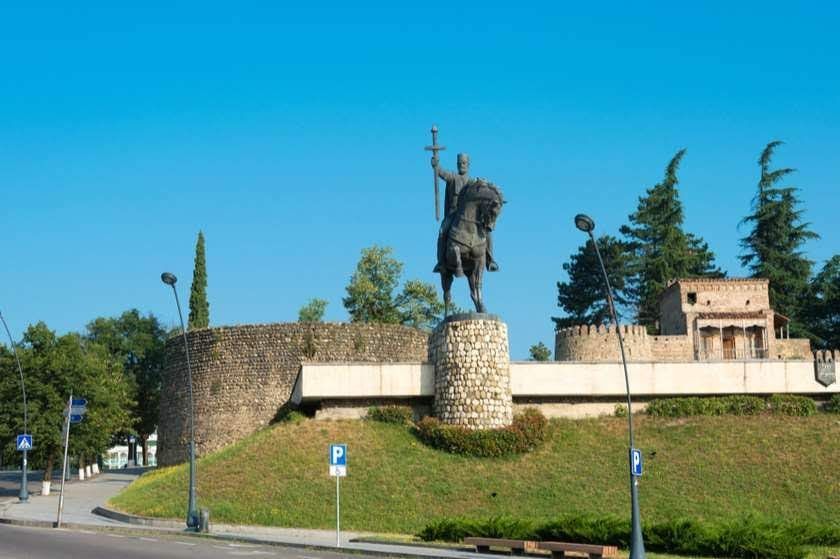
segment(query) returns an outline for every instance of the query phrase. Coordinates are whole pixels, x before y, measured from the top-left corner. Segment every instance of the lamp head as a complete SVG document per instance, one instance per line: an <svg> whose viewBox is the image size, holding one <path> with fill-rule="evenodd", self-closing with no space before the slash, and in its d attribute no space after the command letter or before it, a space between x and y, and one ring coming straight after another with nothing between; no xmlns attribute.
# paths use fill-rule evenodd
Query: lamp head
<svg viewBox="0 0 840 559"><path fill-rule="evenodd" d="M168 272L161 273L161 278L162 282L166 284L174 287L177 281L177 277L173 274Z"/></svg>
<svg viewBox="0 0 840 559"><path fill-rule="evenodd" d="M577 228L583 232L587 233L591 233L595 228L595 224L593 220L588 216L584 214L577 214L574 219L575 224Z"/></svg>

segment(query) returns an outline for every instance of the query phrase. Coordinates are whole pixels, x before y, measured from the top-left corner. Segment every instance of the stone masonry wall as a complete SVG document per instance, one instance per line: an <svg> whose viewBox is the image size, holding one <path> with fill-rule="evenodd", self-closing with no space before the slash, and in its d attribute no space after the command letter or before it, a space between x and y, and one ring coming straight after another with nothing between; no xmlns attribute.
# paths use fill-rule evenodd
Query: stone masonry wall
<svg viewBox="0 0 840 559"><path fill-rule="evenodd" d="M429 349L429 357L435 368L435 389L434 410L435 416L445 423L461 426L472 430L504 427L510 425L513 419L508 336L506 324L494 318L457 318L440 325L433 333ZM488 315L471 315L479 317Z"/></svg>
<svg viewBox="0 0 840 559"><path fill-rule="evenodd" d="M622 360L614 326L590 325L584 325L560 329L555 332L555 361L610 362ZM630 361L649 361L653 359L653 353L651 341L644 326L636 325L621 325L624 340L626 357Z"/></svg>
<svg viewBox="0 0 840 559"><path fill-rule="evenodd" d="M776 339L774 343L773 353L769 358L778 359L809 359L812 355L810 341L806 339L790 338L792 339Z"/></svg>
<svg viewBox="0 0 840 559"><path fill-rule="evenodd" d="M289 398L301 364L305 361L330 362L388 362L425 361L428 351L428 332L397 325L318 323L285 323L279 324L209 328L189 332L187 336L193 373L196 451L201 456L249 435L269 423ZM170 465L186 459L189 436L187 371L182 336L175 336L166 342L166 358L161 395L157 457L159 465Z"/></svg>
<svg viewBox="0 0 840 559"><path fill-rule="evenodd" d="M658 335L656 336L650 336L652 360L660 362L682 362L694 360L694 345L692 337L688 335L676 335L672 336Z"/></svg>

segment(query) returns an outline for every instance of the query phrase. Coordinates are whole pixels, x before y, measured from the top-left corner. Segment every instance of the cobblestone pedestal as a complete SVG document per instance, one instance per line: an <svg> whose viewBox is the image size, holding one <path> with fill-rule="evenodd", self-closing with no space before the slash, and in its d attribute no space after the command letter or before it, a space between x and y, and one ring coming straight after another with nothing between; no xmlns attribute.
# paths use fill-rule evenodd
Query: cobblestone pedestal
<svg viewBox="0 0 840 559"><path fill-rule="evenodd" d="M435 388L434 415L445 423L460 426L473 430L497 428L512 424L512 398L510 376L507 325L494 315L479 313L452 315L433 332L430 342L430 361L435 365Z"/></svg>

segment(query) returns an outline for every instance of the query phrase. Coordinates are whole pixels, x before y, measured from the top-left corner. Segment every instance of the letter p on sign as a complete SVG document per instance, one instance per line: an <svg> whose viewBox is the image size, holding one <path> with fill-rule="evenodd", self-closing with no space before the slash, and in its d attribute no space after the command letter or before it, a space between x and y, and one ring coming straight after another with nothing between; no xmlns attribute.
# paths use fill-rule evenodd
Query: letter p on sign
<svg viewBox="0 0 840 559"><path fill-rule="evenodd" d="M631 474L634 476L641 476L643 471L643 467L642 454L641 450L632 448L630 452L631 456Z"/></svg>
<svg viewBox="0 0 840 559"><path fill-rule="evenodd" d="M347 444L331 444L329 451L329 456L330 476L339 476L341 477L346 476Z"/></svg>

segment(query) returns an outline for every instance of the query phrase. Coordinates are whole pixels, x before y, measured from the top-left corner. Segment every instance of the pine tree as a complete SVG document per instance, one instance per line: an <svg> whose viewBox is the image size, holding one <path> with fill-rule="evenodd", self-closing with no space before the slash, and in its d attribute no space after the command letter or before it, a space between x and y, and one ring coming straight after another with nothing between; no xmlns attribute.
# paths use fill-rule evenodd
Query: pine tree
<svg viewBox="0 0 840 559"><path fill-rule="evenodd" d="M799 249L809 239L818 238L817 234L809 230L809 224L801 221L803 210L799 209L800 203L796 196L797 187L780 187L778 183L796 170L791 168L769 169L775 149L783 142L773 140L764 148L758 162L761 170L757 193L752 204L752 213L740 222L752 224L752 231L740 241L744 251L740 257L741 263L749 268L753 277L769 279L770 302L773 309L791 318L791 329L802 335L806 333L800 319L808 291L808 281L811 275L812 264Z"/></svg>
<svg viewBox="0 0 840 559"><path fill-rule="evenodd" d="M630 224L622 227L621 232L628 238L628 247L631 253L631 271L628 289L629 299L636 308L636 319L640 323L653 328L659 317L659 297L669 281L680 277L720 277L724 275L714 262L714 254L702 239L682 230L684 220L683 207L678 195L677 185L679 181L677 171L686 151L682 149L676 153L667 166L663 180L647 191L645 196L640 198L637 211L629 216Z"/></svg>
<svg viewBox="0 0 840 559"><path fill-rule="evenodd" d="M198 328L205 328L209 326L209 305L206 292L207 284L207 279L205 255L205 243L203 232L199 231L196 245L193 278L189 302L189 314L188 327L190 330Z"/></svg>
<svg viewBox="0 0 840 559"><path fill-rule="evenodd" d="M577 253L572 255L567 263L561 265L569 278L568 282L557 282L558 294L557 304L568 316L560 317L552 317L556 328L584 324L603 324L611 320L601 270L594 247L590 239L585 244L579 247ZM618 314L628 302L625 296L627 281L628 255L624 243L612 236L604 235L598 239L598 245L613 291Z"/></svg>
<svg viewBox="0 0 840 559"><path fill-rule="evenodd" d="M827 349L840 349L840 253L827 261L822 269L811 281L809 299L805 315L807 322L807 330L813 334L813 340L817 346Z"/></svg>

